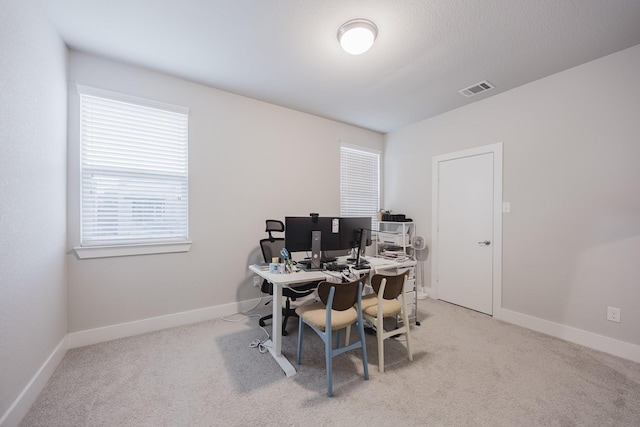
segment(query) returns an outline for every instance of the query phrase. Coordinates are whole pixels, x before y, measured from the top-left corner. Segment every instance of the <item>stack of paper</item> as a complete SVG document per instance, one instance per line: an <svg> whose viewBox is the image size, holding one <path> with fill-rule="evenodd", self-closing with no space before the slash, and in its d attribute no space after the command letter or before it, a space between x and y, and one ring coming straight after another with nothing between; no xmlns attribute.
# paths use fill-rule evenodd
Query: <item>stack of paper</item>
<svg viewBox="0 0 640 427"><path fill-rule="evenodd" d="M405 258L407 257L406 251L402 249L385 248L382 252L381 255L386 258L392 259L396 259Z"/></svg>

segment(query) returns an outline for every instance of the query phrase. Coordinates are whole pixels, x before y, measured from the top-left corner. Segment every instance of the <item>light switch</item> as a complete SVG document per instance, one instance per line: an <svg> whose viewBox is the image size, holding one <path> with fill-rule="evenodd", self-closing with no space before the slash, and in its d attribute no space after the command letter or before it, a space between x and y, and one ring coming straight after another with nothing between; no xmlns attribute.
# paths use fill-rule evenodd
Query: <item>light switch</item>
<svg viewBox="0 0 640 427"><path fill-rule="evenodd" d="M510 213L511 211L511 207L510 202L503 202L502 207L502 212L505 213Z"/></svg>

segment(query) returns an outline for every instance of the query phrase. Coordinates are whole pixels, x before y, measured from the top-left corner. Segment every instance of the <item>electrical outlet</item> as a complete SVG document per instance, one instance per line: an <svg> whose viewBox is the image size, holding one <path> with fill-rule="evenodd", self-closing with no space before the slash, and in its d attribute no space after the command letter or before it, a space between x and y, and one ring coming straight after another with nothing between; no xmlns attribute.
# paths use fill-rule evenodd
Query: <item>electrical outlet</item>
<svg viewBox="0 0 640 427"><path fill-rule="evenodd" d="M621 319L621 308L607 307L607 320L615 322L620 323Z"/></svg>
<svg viewBox="0 0 640 427"><path fill-rule="evenodd" d="M253 279L253 285L254 287L258 287L260 285L261 281L259 276L254 276Z"/></svg>

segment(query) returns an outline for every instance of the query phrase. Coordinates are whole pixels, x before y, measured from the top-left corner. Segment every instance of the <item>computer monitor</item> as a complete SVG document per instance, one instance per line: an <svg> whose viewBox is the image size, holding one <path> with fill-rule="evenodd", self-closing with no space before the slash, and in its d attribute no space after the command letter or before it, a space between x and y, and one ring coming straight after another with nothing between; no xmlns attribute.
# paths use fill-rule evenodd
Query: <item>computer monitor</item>
<svg viewBox="0 0 640 427"><path fill-rule="evenodd" d="M359 248L361 241L360 229L365 231L365 246L371 246L371 233L372 221L371 217L340 217L340 231L341 249L348 249Z"/></svg>
<svg viewBox="0 0 640 427"><path fill-rule="evenodd" d="M303 217L285 217L285 247L291 252L311 252L311 268L316 269L321 268L322 254L331 251L341 250L339 218L335 217L321 217L317 215Z"/></svg>
<svg viewBox="0 0 640 427"><path fill-rule="evenodd" d="M320 268L323 261L328 261L329 257L347 254L353 248L359 248L359 251L364 251L362 244L371 245L370 233L371 225L371 217L322 217L318 215L313 215L306 217L285 217L285 247L291 252L300 252L304 251L311 252L311 268ZM361 236L361 230L365 230L364 236ZM366 237L361 244L362 237Z"/></svg>
<svg viewBox="0 0 640 427"><path fill-rule="evenodd" d="M372 224L371 217L341 217L341 243L343 248L356 249L355 266L357 268L362 266L361 258L364 254L366 247L367 246L371 245L371 230Z"/></svg>

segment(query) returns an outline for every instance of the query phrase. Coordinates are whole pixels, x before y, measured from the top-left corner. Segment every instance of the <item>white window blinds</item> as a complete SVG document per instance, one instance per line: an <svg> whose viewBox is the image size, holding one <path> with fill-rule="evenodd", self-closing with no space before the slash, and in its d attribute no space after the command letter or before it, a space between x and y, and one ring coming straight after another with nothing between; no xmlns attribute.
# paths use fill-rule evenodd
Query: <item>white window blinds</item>
<svg viewBox="0 0 640 427"><path fill-rule="evenodd" d="M377 230L377 214L380 204L379 178L380 172L380 156L379 152L345 146L341 146L340 167L340 216L368 216L372 218L372 228Z"/></svg>
<svg viewBox="0 0 640 427"><path fill-rule="evenodd" d="M81 110L81 246L174 242L179 242L188 240L188 109L149 101L78 85Z"/></svg>

